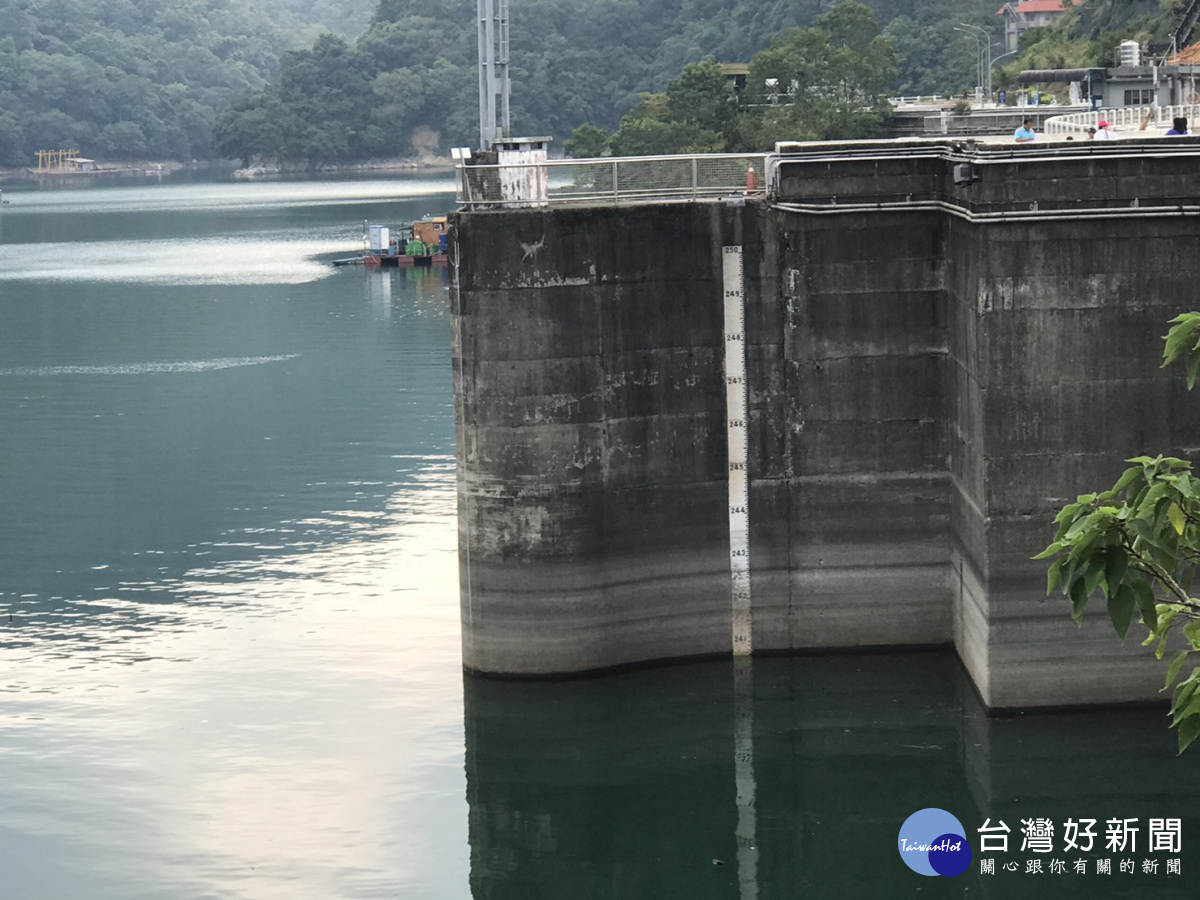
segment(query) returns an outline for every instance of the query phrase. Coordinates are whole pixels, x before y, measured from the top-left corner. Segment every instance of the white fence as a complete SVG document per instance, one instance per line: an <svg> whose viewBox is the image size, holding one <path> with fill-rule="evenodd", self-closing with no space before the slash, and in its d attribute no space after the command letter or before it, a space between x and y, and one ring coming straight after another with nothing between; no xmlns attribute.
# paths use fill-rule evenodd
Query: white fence
<svg viewBox="0 0 1200 900"><path fill-rule="evenodd" d="M649 202L682 202L725 197L733 193L743 194L766 190L766 153L753 154L717 154L550 160L542 163L549 188L543 195L516 200L498 188L506 182L507 166L460 164L457 168L457 200L465 209L498 207L514 208L586 204L622 205ZM522 170L530 168L528 163L521 165Z"/></svg>
<svg viewBox="0 0 1200 900"><path fill-rule="evenodd" d="M1046 135L1077 135L1085 133L1089 127L1097 127L1100 120L1106 121L1119 133L1130 134L1143 130L1143 123L1150 117L1145 129L1152 134L1161 134L1164 130L1169 129L1174 118L1183 117L1189 120L1189 131L1200 115L1200 104L1162 107L1126 107L1074 113L1051 117L1045 120L1043 131Z"/></svg>
<svg viewBox="0 0 1200 900"><path fill-rule="evenodd" d="M960 98L938 95L922 95L918 96L893 97L890 102L894 108L901 109L907 107L926 107L933 106L946 107L953 106Z"/></svg>

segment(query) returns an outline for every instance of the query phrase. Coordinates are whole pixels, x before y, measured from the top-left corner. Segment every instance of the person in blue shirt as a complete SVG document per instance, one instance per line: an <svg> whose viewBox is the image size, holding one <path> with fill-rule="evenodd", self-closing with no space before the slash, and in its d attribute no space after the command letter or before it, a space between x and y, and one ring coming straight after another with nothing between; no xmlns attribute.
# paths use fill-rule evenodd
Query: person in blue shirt
<svg viewBox="0 0 1200 900"><path fill-rule="evenodd" d="M1030 118L1025 118L1021 127L1017 128L1014 133L1015 140L1019 143L1037 141L1037 136L1033 129L1033 120Z"/></svg>
<svg viewBox="0 0 1200 900"><path fill-rule="evenodd" d="M1173 127L1165 133L1168 136L1179 136L1188 134L1187 121L1186 117L1175 117L1173 120Z"/></svg>

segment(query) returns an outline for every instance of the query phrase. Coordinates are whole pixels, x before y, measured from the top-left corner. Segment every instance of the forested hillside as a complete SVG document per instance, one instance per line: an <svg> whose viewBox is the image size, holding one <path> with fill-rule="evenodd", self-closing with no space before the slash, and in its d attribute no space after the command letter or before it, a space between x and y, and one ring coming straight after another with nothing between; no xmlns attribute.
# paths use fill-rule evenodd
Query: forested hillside
<svg viewBox="0 0 1200 900"><path fill-rule="evenodd" d="M219 146L225 153L245 159L260 155L316 163L409 153L414 134L438 133L441 148L477 141L475 0L450 0L434 5L418 0L381 0L370 28L353 44L323 38L312 49L285 56L279 80L269 88L241 100L219 125ZM831 0L511 0L512 125L521 133L552 135L561 141L585 121L610 130L639 102L640 92L659 91L688 64L710 55L721 61L747 62L788 27L809 27L837 4ZM975 84L975 44L953 29L959 21L995 27L996 0L868 0L899 58L899 75L892 88L905 94L960 90Z"/></svg>
<svg viewBox="0 0 1200 900"><path fill-rule="evenodd" d="M264 85L275 73L279 54L286 46L280 29L254 5L238 0L108 0L99 3L65 0L0 0L0 165L28 164L36 148L78 148L85 156L184 159L211 156L211 125L217 111L238 93Z"/></svg>
<svg viewBox="0 0 1200 900"><path fill-rule="evenodd" d="M0 0L0 165L28 165L39 148L77 147L84 155L112 159L145 157L167 159L270 156L305 165L410 154L415 136L424 149L476 143L477 131L475 0L380 0L368 24L362 20L370 0L108 0L89 4L76 0ZM789 27L807 28L836 5L834 0L510 0L514 129L555 136L560 143L585 121L612 132L646 92L659 92L689 64L710 56L719 61L747 62ZM962 21L997 31L999 0L867 0L895 53L898 69L890 89L903 94L962 91L976 84L976 45L954 28ZM1090 14L1109 40L1126 9L1148 5L1161 12L1177 0L1088 0L1078 15Z"/></svg>

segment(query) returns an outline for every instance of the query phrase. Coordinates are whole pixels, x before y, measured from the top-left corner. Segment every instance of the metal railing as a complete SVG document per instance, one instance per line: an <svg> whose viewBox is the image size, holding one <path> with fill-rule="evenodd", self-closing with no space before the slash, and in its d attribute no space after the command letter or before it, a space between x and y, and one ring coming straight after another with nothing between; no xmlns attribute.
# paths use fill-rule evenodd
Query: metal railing
<svg viewBox="0 0 1200 900"><path fill-rule="evenodd" d="M1143 130L1142 125L1150 117L1145 130L1152 135L1157 135L1170 126L1175 117L1187 118L1190 126L1200 115L1200 105L1172 106L1126 107L1074 113L1051 117L1045 120L1043 130L1046 135L1077 135L1085 133L1089 127L1097 127L1100 120L1107 121L1114 130L1127 136L1132 136Z"/></svg>
<svg viewBox="0 0 1200 900"><path fill-rule="evenodd" d="M747 154L694 154L684 155L551 160L513 165L457 165L457 202L466 209L546 207L572 205L625 205L641 203L686 202L724 198L732 193L762 192L767 189L766 153ZM516 192L506 187L517 183L541 187ZM521 177L533 171L537 177Z"/></svg>
<svg viewBox="0 0 1200 900"><path fill-rule="evenodd" d="M889 99L894 109L902 109L906 107L951 106L958 101L953 97L942 95L921 95L917 96L897 96Z"/></svg>

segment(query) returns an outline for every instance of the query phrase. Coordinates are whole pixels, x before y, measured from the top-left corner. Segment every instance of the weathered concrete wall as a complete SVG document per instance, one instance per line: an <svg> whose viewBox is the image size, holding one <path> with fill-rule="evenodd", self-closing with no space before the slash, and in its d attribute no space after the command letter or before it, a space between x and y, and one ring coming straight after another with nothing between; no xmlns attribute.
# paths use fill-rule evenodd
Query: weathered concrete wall
<svg viewBox="0 0 1200 900"><path fill-rule="evenodd" d="M571 212L528 211L462 216L456 224L457 252L471 263L459 269L453 297L465 666L471 669L518 674L582 671L653 659L727 652L729 645L729 584L719 247L721 209L709 205L642 209L633 219L612 209Z"/></svg>
<svg viewBox="0 0 1200 900"><path fill-rule="evenodd" d="M730 652L730 623L721 246L744 247L750 431L751 551L755 651L953 642L987 705L1005 707L1129 701L1157 697L1160 668L1135 647L1119 648L1100 608L1077 630L1061 600L1044 598L1044 566L1029 559L1049 541L1053 511L1075 493L1110 483L1127 456L1200 447L1200 424L1178 373L1157 370L1165 321L1192 302L1200 219L1187 208L1189 158L1130 155L1128 147L987 156L949 147L882 159L835 153L784 160L772 202L463 214L458 217L454 325L465 666L506 674L559 674L669 658ZM966 158L978 164L978 183L955 185L951 169Z"/></svg>
<svg viewBox="0 0 1200 900"><path fill-rule="evenodd" d="M766 220L781 249L769 263L781 274L778 291L762 292L751 308L762 327L760 343L752 327L749 342L758 349L749 368L757 428L752 434L752 504L755 646L758 650L938 643L950 641L951 623L948 587L948 480L945 473L946 374L945 296L940 216L860 215L829 219L774 212Z"/></svg>
<svg viewBox="0 0 1200 900"><path fill-rule="evenodd" d="M955 436L950 449L956 488L955 527L961 626L956 635L957 647L988 704L1003 707L1101 702L1155 696L1162 682L1162 667L1131 638L1123 650L1117 646L1101 602L1079 630L1066 614L1062 599L1041 596L1046 564L1029 559L1049 541L1053 512L1082 492L1112 485L1128 457L1146 453L1194 453L1200 438L1200 418L1179 372L1158 370L1167 319L1191 305L1198 264L1181 251L1197 239L1195 219L1118 220L980 226L952 223L947 256L952 260L952 378L956 384Z"/></svg>

